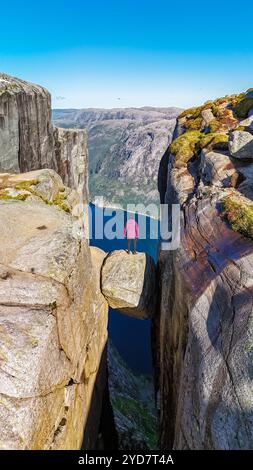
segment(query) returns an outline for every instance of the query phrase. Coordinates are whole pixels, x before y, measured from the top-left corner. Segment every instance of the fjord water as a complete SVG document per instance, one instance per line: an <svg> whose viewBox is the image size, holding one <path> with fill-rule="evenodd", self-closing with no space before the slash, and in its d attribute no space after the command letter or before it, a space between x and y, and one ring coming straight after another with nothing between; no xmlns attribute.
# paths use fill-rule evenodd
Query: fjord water
<svg viewBox="0 0 253 470"><path fill-rule="evenodd" d="M110 308L109 315L109 337L126 363L135 373L139 374L150 375L152 371L151 336L151 322L148 320L141 320L126 316ZM139 225L146 222L146 239L139 239L137 242L137 251L147 253L153 258L156 263L157 257L159 239L158 235L154 240L154 229L153 231L150 217L138 213L135 218ZM126 249L127 243L125 239L117 239L109 240L104 237L103 239L95 239L95 207L92 203L90 206L91 211L90 230L91 236L90 245L98 247L108 253L114 250ZM101 211L101 217L103 216L104 225L110 219L115 216L115 212L109 216L104 214L104 209L96 207L96 211ZM127 212L122 210L124 215L125 222L127 218Z"/></svg>

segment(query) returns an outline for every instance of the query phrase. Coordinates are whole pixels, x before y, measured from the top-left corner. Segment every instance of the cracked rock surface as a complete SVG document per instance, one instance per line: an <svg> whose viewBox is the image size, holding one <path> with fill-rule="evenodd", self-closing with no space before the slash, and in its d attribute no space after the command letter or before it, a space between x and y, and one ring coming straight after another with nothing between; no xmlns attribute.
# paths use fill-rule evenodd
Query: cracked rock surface
<svg viewBox="0 0 253 470"><path fill-rule="evenodd" d="M40 170L27 173L14 175L8 173L0 174L0 219L1 223L0 240L0 426L1 432L0 449L80 449L85 431L86 442L89 447L94 447L99 425L103 392L106 381L106 363L101 363L107 339L107 318L108 306L101 293L99 283L102 260L91 253L83 234L82 220L74 209L79 199L79 195L63 185L61 178L52 170ZM90 416L90 409L95 385L98 381L96 413Z"/></svg>

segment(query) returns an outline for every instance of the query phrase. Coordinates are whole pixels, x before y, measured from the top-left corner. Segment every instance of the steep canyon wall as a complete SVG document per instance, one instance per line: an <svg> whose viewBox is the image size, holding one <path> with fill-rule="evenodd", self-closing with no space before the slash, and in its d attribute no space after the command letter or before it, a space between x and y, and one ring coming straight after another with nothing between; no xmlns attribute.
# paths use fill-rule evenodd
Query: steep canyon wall
<svg viewBox="0 0 253 470"><path fill-rule="evenodd" d="M103 397L106 384L106 354L108 306L100 291L100 279L101 260L90 249L84 236L83 213L75 209L88 200L86 135L84 131L53 130L51 122L51 106L49 93L41 87L1 74L0 79L0 172L0 219L1 223L0 246L0 402L0 426L1 432L0 449L80 449L83 439L86 448L94 448L98 434ZM92 406L95 398L95 414Z"/></svg>
<svg viewBox="0 0 253 470"><path fill-rule="evenodd" d="M155 323L156 383L160 398L160 444L162 448L189 449L253 449L252 347L253 261L253 215L252 192L253 183L252 118L253 100L250 92L209 102L203 106L186 111L179 117L174 140L164 158L160 176L160 190L162 202L181 204L181 244L177 251L159 253L159 275L160 311Z"/></svg>

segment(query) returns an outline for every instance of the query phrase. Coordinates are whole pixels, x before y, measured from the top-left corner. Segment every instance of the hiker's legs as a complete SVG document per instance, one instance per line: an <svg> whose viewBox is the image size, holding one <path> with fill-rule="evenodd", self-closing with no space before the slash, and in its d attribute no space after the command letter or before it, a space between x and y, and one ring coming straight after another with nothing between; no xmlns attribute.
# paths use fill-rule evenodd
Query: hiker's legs
<svg viewBox="0 0 253 470"><path fill-rule="evenodd" d="M130 243L131 241L128 237L127 242L127 250L129 254L130 252Z"/></svg>
<svg viewBox="0 0 253 470"><path fill-rule="evenodd" d="M136 250L137 240L136 239L137 238L133 239L134 253L135 254L136 254Z"/></svg>

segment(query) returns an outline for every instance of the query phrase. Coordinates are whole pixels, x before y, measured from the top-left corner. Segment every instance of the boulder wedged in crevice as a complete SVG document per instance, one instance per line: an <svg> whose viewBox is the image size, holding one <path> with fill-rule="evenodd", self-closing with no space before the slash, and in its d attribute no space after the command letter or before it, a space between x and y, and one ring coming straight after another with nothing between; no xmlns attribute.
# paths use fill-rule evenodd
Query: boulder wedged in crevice
<svg viewBox="0 0 253 470"><path fill-rule="evenodd" d="M156 304L156 269L155 264L151 257L144 253L129 254L123 250L111 252L104 261L101 274L101 286L102 292L107 300L110 307L118 310L127 315L142 319L149 319L155 314Z"/></svg>

